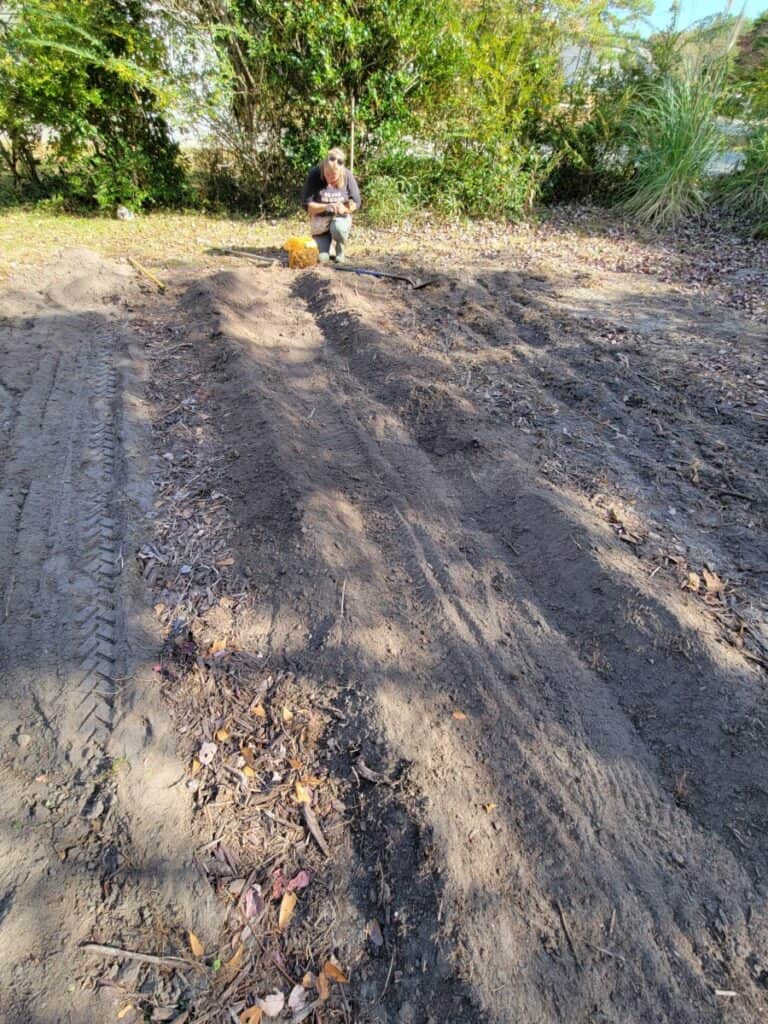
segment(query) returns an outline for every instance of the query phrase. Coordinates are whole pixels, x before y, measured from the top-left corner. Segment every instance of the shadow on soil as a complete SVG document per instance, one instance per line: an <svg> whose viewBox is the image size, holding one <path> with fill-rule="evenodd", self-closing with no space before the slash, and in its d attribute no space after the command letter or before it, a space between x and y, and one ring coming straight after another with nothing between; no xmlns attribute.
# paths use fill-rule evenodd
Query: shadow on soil
<svg viewBox="0 0 768 1024"><path fill-rule="evenodd" d="M490 450L479 403L442 384L446 361L370 326L345 305L351 297L310 274L293 289L322 332L321 344L259 343L259 323L271 316L273 299L246 288L244 276L222 274L212 290L233 317L202 356L221 448L238 451L237 470L222 481L238 526L239 555L253 570L256 599L269 621L261 639L296 672L344 682L348 695L347 742L383 735L410 762L421 746L431 767L419 766L419 791L431 771L433 787L427 798L383 801L359 823L356 841L365 879L354 893L365 916L376 915L376 861L387 865L394 908L385 941L394 958L361 966L358 1012L381 1012L364 995L383 992L383 1008L399 1020L472 1019L461 975L485 991L515 975L526 992L499 998L538 1019L624 1020L651 1012L661 1021L720 1020L705 984L742 982L761 1006L750 964L763 964L765 936L753 913L747 878L761 879L768 867L762 831L768 821L768 767L758 722L765 696L756 675L706 641L670 591L642 586L622 545L522 461L511 429ZM444 904L463 925L455 935L458 976L436 946ZM447 860L454 885L457 869L473 867L457 891L447 891L440 877ZM551 340L537 328L526 343L546 348ZM468 718L460 734L450 713L457 705ZM589 400L597 407L611 396L599 389ZM615 954L601 946L616 928ZM454 820L435 820L436 812L454 811ZM731 900L734 884L746 895ZM643 893L641 906L627 892ZM476 964L487 955L487 974Z"/></svg>

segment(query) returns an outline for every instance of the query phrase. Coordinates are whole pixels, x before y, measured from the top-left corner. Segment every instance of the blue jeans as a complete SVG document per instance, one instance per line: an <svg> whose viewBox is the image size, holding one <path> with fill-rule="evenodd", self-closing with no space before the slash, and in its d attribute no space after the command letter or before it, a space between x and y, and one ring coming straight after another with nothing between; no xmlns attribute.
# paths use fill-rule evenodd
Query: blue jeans
<svg viewBox="0 0 768 1024"><path fill-rule="evenodd" d="M330 253L331 243L334 241L343 245L348 239L352 225L352 219L350 215L343 217L333 217L330 222L329 231L323 234L314 236L314 240L318 247L319 253Z"/></svg>

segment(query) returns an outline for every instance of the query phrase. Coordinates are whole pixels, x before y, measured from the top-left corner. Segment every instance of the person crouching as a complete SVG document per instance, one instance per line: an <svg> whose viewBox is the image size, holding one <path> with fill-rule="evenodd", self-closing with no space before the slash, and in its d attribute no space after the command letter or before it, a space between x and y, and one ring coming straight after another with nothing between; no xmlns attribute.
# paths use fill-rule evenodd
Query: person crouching
<svg viewBox="0 0 768 1024"><path fill-rule="evenodd" d="M335 258L336 262L345 262L345 246L353 225L351 214L360 208L361 199L358 185L354 175L345 165L345 154L340 148L332 148L325 159L310 170L303 190L302 203L310 216L310 230L318 247L320 262ZM333 257L330 252L332 243L336 243Z"/></svg>

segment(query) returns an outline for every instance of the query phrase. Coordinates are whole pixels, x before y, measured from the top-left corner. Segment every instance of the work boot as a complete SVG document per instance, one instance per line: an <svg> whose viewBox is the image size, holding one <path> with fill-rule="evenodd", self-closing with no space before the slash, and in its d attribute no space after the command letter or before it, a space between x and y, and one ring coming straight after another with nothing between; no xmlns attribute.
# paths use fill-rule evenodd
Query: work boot
<svg viewBox="0 0 768 1024"><path fill-rule="evenodd" d="M337 240L335 244L335 261L338 263L342 263L346 261L346 258L344 252L344 245Z"/></svg>
<svg viewBox="0 0 768 1024"><path fill-rule="evenodd" d="M320 252L318 255L318 261L321 263L325 263L329 262L330 258L330 254L327 252Z"/></svg>

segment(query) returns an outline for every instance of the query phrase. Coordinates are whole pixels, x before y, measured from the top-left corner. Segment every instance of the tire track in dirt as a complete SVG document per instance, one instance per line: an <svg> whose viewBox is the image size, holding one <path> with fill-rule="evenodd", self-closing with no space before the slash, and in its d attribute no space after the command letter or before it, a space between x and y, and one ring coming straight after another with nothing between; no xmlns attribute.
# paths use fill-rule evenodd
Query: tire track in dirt
<svg viewBox="0 0 768 1024"><path fill-rule="evenodd" d="M8 315L0 321L0 373L11 396L12 409L4 424L8 444L0 464L0 574L5 582L0 627L0 763L5 797L0 822L0 990L4 991L0 1019L9 1024L52 1024L68 1019L88 1024L114 1018L113 998L106 989L95 991L94 967L76 948L81 941L94 938L154 944L145 909L149 905L170 924L177 912L188 928L193 918L189 902L199 896L197 881L190 882L189 853L172 860L168 852L176 841L188 845L191 833L175 836L184 799L161 793L180 766L158 754L157 744L134 730L137 704L147 728L158 712L151 700L139 703L140 660L152 657L151 647L137 657L146 641L133 623L137 608L130 575L124 576L122 552L129 536L124 491L130 479L119 438L129 429L122 422L124 400L120 364L125 364L129 340L119 319L123 307L113 304L131 291L131 272L81 250L39 270L34 283L14 279L1 302ZM170 876L185 889L174 908L169 904ZM106 969L112 981L132 973L126 967Z"/></svg>
<svg viewBox="0 0 768 1024"><path fill-rule="evenodd" d="M85 454L86 474L92 482L93 490L85 505L80 540L84 568L93 585L88 603L77 615L82 641L78 651L82 657L78 695L82 695L77 710L77 729L87 743L95 742L103 748L111 734L117 653L115 640L116 608L115 580L118 572L118 525L114 517L115 458L116 438L115 424L117 388L116 372L108 363L108 353L100 352L93 377L92 405L94 417Z"/></svg>
<svg viewBox="0 0 768 1024"><path fill-rule="evenodd" d="M381 288L367 287L361 315L358 290L310 273L292 290L278 274L224 273L196 292L195 307L218 340L208 367L224 444L238 447L238 473L229 483L245 559L250 548L262 596L263 638L310 674L348 678L363 708L370 707L394 752L409 759L423 799L423 812L411 810L435 839L429 866L444 878L444 908L464 969L494 1019L715 1021L720 1018L712 988L734 986L742 996L733 1018L749 1022L765 1001L758 981L767 954L766 923L754 886L716 832L700 829L674 802L656 760L621 708L620 696L601 678L511 549L509 534L521 525L513 492L556 506L529 475L512 473L481 432L465 436L474 409L442 385L445 364L416 351L403 336L373 327ZM557 523L543 516L536 524L614 552L608 536L574 507ZM431 384L442 403L439 417L422 404ZM417 1012L426 1012L434 993L422 985ZM437 435L448 435L447 458L434 452ZM450 717L456 708L469 715L465 725ZM546 551L554 540L533 532ZM345 614L333 613L343 592Z"/></svg>

